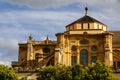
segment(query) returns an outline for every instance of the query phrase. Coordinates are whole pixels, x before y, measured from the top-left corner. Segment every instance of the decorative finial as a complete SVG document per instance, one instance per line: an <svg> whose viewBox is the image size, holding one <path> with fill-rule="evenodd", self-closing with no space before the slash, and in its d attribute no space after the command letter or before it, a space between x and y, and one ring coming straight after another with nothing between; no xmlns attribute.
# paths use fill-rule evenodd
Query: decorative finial
<svg viewBox="0 0 120 80"><path fill-rule="evenodd" d="M45 41L47 45L49 42L48 34Z"/></svg>
<svg viewBox="0 0 120 80"><path fill-rule="evenodd" d="M88 8L86 3L85 12L86 10L85 16L89 15L88 14Z"/></svg>
<svg viewBox="0 0 120 80"><path fill-rule="evenodd" d="M50 40L49 39L47 34L46 40Z"/></svg>
<svg viewBox="0 0 120 80"><path fill-rule="evenodd" d="M32 34L30 34L29 39L30 40L32 40Z"/></svg>
<svg viewBox="0 0 120 80"><path fill-rule="evenodd" d="M27 41L31 42L32 40L32 35L30 33L29 40Z"/></svg>

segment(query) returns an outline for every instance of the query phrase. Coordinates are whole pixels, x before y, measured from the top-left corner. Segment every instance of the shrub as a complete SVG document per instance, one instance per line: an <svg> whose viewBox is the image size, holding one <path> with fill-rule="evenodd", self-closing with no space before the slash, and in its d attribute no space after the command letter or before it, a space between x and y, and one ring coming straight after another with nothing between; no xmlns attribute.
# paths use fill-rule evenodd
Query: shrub
<svg viewBox="0 0 120 80"><path fill-rule="evenodd" d="M103 63L98 61L96 64L97 65L92 66L88 66L86 69L87 74L85 75L85 79L88 80L111 80L115 79L113 78L111 69L108 69L110 68Z"/></svg>
<svg viewBox="0 0 120 80"><path fill-rule="evenodd" d="M18 79L15 72L12 68L8 67L9 66L0 65L0 80L18 80Z"/></svg>
<svg viewBox="0 0 120 80"><path fill-rule="evenodd" d="M36 79L41 80L115 80L115 78L113 78L111 69L103 63L99 62L98 62L93 66L84 67L78 64L73 66L49 66L39 70L38 74L38 78Z"/></svg>

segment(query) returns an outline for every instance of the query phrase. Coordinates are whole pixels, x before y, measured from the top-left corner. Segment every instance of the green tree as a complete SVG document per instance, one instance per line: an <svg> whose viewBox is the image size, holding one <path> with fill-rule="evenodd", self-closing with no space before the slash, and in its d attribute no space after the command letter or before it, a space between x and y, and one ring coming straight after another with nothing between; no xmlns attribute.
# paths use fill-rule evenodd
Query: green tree
<svg viewBox="0 0 120 80"><path fill-rule="evenodd" d="M57 70L56 79L57 80L72 80L72 67L70 66L66 67L68 66L61 66L56 68L59 70Z"/></svg>
<svg viewBox="0 0 120 80"><path fill-rule="evenodd" d="M86 69L87 73L85 76L85 80L113 80L116 78L113 78L111 69L109 69L109 67L103 63L98 61L96 64L97 65L92 66L88 66Z"/></svg>
<svg viewBox="0 0 120 80"><path fill-rule="evenodd" d="M46 67L42 69L40 69L38 73L38 77L37 80L71 80L72 78L72 72L71 71L72 67L60 66L49 66L47 67Z"/></svg>
<svg viewBox="0 0 120 80"><path fill-rule="evenodd" d="M72 69L72 80L83 80L85 76L86 72L85 70L81 65L77 64L78 65L74 65Z"/></svg>
<svg viewBox="0 0 120 80"><path fill-rule="evenodd" d="M15 72L12 68L9 67L4 65L0 65L0 80L18 80L18 79Z"/></svg>
<svg viewBox="0 0 120 80"><path fill-rule="evenodd" d="M23 77L20 79L18 80L28 80L26 75L25 77Z"/></svg>
<svg viewBox="0 0 120 80"><path fill-rule="evenodd" d="M55 80L55 78L57 71L57 67L55 66L50 66L46 67L42 69L40 69L38 73L38 77L37 80Z"/></svg>
<svg viewBox="0 0 120 80"><path fill-rule="evenodd" d="M97 62L96 65L92 66L84 67L78 64L73 66L49 66L39 70L38 75L38 80L115 80L117 79L113 78L111 69L109 69L109 67L105 65L105 64L101 62Z"/></svg>

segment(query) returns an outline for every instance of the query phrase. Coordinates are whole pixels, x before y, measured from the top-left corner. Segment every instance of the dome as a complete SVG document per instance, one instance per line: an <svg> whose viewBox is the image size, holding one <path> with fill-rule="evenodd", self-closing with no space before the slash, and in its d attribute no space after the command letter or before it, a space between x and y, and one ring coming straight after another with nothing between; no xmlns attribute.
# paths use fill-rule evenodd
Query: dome
<svg viewBox="0 0 120 80"><path fill-rule="evenodd" d="M77 30L75 29L80 30L88 29L91 30L89 29L95 30L99 29L100 31L100 29L104 31L108 30L107 29L107 26L103 23L87 15L89 14L87 12L88 8L85 8L86 11L85 16L84 16L77 20L67 25L66 28L67 31L72 30Z"/></svg>

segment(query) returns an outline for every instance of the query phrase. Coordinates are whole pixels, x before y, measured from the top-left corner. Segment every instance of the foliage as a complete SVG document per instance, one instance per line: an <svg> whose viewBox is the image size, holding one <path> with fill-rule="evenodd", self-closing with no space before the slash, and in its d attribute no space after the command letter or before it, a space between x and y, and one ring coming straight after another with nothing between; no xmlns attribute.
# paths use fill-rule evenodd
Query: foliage
<svg viewBox="0 0 120 80"><path fill-rule="evenodd" d="M18 80L35 80L33 79L28 79L26 75L25 77L23 77L20 79Z"/></svg>
<svg viewBox="0 0 120 80"><path fill-rule="evenodd" d="M27 76L23 77L19 80L27 80Z"/></svg>
<svg viewBox="0 0 120 80"><path fill-rule="evenodd" d="M72 67L68 66L70 67L63 66L59 66L61 67L57 67L58 71L56 75L56 79L54 80L71 80L72 78L72 71L71 73Z"/></svg>
<svg viewBox="0 0 120 80"><path fill-rule="evenodd" d="M95 64L92 68L92 66L88 66L86 69L87 73L85 76L85 79L88 80L113 80L112 72L111 69L108 69L110 68L103 63L98 61L96 64L96 66Z"/></svg>
<svg viewBox="0 0 120 80"><path fill-rule="evenodd" d="M72 78L71 74L72 75L71 69L73 69L71 67L61 66L49 66L47 67L43 68L45 69L40 69L39 71L38 78L36 79L41 80L71 80Z"/></svg>
<svg viewBox="0 0 120 80"><path fill-rule="evenodd" d="M38 78L36 79L41 80L55 80L55 77L57 72L57 68L54 66L49 66L47 67L43 68L45 69L40 69L39 71Z"/></svg>
<svg viewBox="0 0 120 80"><path fill-rule="evenodd" d="M70 67L71 66L49 66L39 70L38 75L38 80L115 80L115 78L113 78L111 69L107 68L109 67L104 64L105 63L98 62L97 61L96 65L92 66L84 67L78 64Z"/></svg>
<svg viewBox="0 0 120 80"><path fill-rule="evenodd" d="M0 65L0 80L18 80L18 79L15 72L12 68L8 67L9 66Z"/></svg>
<svg viewBox="0 0 120 80"><path fill-rule="evenodd" d="M77 64L78 65L74 65L72 69L72 80L83 80L86 72L85 73L85 69L83 69L83 67L81 65Z"/></svg>

